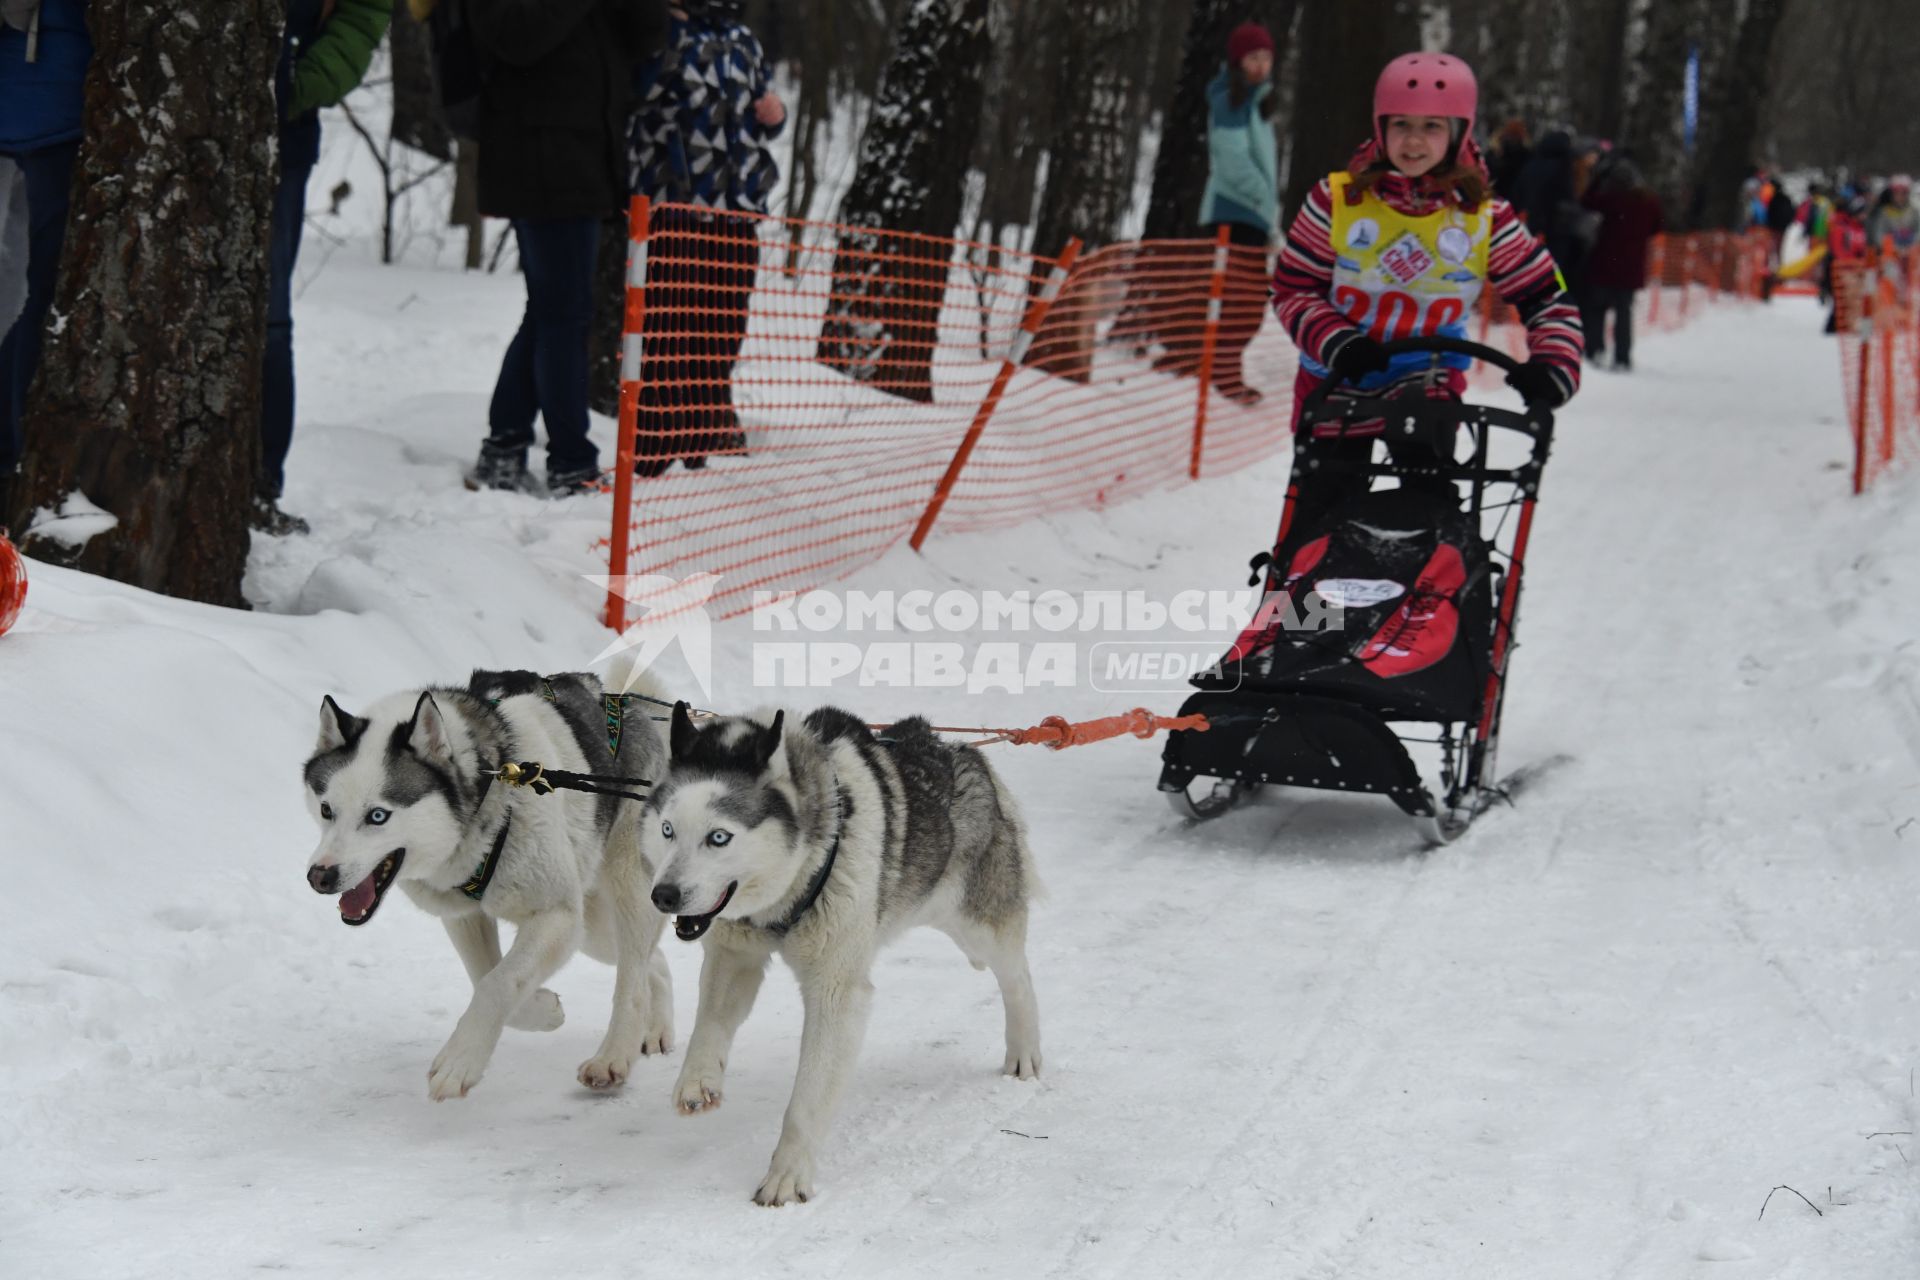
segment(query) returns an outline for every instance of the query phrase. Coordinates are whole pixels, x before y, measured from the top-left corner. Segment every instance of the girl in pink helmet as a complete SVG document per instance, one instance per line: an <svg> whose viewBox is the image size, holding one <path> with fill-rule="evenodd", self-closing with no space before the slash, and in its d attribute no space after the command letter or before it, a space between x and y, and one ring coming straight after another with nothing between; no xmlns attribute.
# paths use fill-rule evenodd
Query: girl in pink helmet
<svg viewBox="0 0 1920 1280"><path fill-rule="evenodd" d="M1464 391L1466 358L1407 354L1389 360L1381 344L1410 336L1466 336L1482 289L1489 287L1518 310L1527 327L1528 362L1507 380L1530 402L1562 405L1578 388L1582 354L1580 315L1551 257L1504 199L1490 195L1488 175L1471 135L1478 90L1470 67L1450 54L1415 53L1390 61L1375 85L1373 134L1345 168L1318 182L1290 226L1272 284L1274 309L1301 353L1294 408L1296 428L1303 398L1335 372L1369 390L1403 380L1430 379L1433 390L1458 395Z"/></svg>

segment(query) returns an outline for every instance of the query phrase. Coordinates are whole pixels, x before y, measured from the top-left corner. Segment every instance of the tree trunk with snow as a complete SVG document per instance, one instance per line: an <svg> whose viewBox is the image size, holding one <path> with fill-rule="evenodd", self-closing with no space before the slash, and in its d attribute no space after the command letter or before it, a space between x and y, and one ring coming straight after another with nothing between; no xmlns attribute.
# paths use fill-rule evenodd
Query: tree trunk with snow
<svg viewBox="0 0 1920 1280"><path fill-rule="evenodd" d="M1391 0L1310 0L1302 11L1299 33L1300 57L1296 100L1291 124L1291 158L1283 204L1283 219L1290 220L1314 185L1327 174L1345 166L1355 147L1370 136L1373 89L1379 71L1391 58L1418 47L1418 34L1408 14Z"/></svg>
<svg viewBox="0 0 1920 1280"><path fill-rule="evenodd" d="M1597 137L1612 140L1620 136L1625 121L1628 46L1634 0L1590 0L1594 11L1589 16L1587 29L1591 34L1591 41L1577 65L1583 68L1584 93L1577 98L1578 119Z"/></svg>
<svg viewBox="0 0 1920 1280"><path fill-rule="evenodd" d="M622 356L630 230L625 215L602 220L593 288L594 316L589 333L589 408L610 417L618 414L620 365Z"/></svg>
<svg viewBox="0 0 1920 1280"><path fill-rule="evenodd" d="M1774 42L1786 0L1748 0L1746 13L1739 26L1730 56L1717 68L1707 100L1696 180L1703 191L1702 216L1705 227L1732 228L1739 221L1742 183L1759 157L1755 155L1762 105L1774 82L1770 72Z"/></svg>
<svg viewBox="0 0 1920 1280"><path fill-rule="evenodd" d="M1647 13L1645 38L1635 64L1634 87L1622 132L1623 139L1666 208L1670 226L1684 226L1689 205L1688 160L1683 141L1684 84L1689 53L1696 43L1706 14L1704 0L1658 0Z"/></svg>
<svg viewBox="0 0 1920 1280"><path fill-rule="evenodd" d="M80 492L118 520L75 552L28 532L31 551L150 590L209 603L239 606L249 545L249 510L259 467L260 394L277 121L273 84L285 15L279 0L127 0L89 6L94 55L85 86L84 136L47 341L26 410L28 453L22 495L29 510Z"/></svg>
<svg viewBox="0 0 1920 1280"><path fill-rule="evenodd" d="M1131 200L1138 162L1143 121L1131 75L1131 48L1140 23L1140 0L1084 0L1077 4L1060 3L1043 11L1052 31L1053 64L1060 91L1048 151L1048 168L1032 245L1036 253L1056 256L1071 237L1095 247L1116 240Z"/></svg>
<svg viewBox="0 0 1920 1280"><path fill-rule="evenodd" d="M427 26L413 18L406 0L393 4L388 40L393 105L390 132L393 138L444 162L454 160L456 143L439 96L432 57L431 36Z"/></svg>
<svg viewBox="0 0 1920 1280"><path fill-rule="evenodd" d="M913 0L906 11L861 145L856 175L841 205L832 299L822 325L817 358L854 380L881 384L887 392L927 403L933 399L931 368L939 310L950 268L948 245L891 233L952 237L959 221L967 165L979 126L982 76L989 51L988 0Z"/></svg>

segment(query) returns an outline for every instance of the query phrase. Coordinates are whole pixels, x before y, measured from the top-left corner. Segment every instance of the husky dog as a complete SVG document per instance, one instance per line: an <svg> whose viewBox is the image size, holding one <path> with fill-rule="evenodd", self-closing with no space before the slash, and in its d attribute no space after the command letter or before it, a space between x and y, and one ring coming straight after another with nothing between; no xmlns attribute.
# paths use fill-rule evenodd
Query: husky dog
<svg viewBox="0 0 1920 1280"><path fill-rule="evenodd" d="M770 957L779 952L799 979L805 1013L797 1079L769 1171L753 1196L763 1206L807 1200L814 1190L814 1159L863 1037L871 996L870 970L878 948L913 925L929 925L951 935L976 968L993 968L1005 1012L1005 1073L1031 1080L1041 1068L1037 1006L1024 952L1029 903L1038 888L1024 829L1011 798L978 750L948 746L919 718L894 725L881 739L846 712L820 708L791 730L779 712L769 722L727 717L697 728L681 703L670 720L670 769L650 797L640 841L656 872L650 897L684 941L705 938L697 1018L674 1094L677 1109L688 1115L717 1108L732 1040L753 1004Z"/></svg>
<svg viewBox="0 0 1920 1280"><path fill-rule="evenodd" d="M327 696L321 706L318 744L305 769L308 805L323 833L306 872L313 890L338 897L340 918L350 926L368 923L396 882L422 909L439 916L474 985L473 998L428 1072L428 1094L437 1101L464 1096L481 1079L505 1026L531 1031L554 1031L564 1020L559 998L541 985L578 950L617 967L614 1006L604 1041L578 1071L579 1082L597 1090L621 1085L640 1056L668 1050L672 1037L671 977L658 945L664 922L648 903L651 875L637 843L642 806L630 800L569 790L542 794L496 782L488 773L506 762L531 762L566 771L655 780L664 768L663 742L644 701L605 696L594 675L475 671L467 689L436 689L392 695L356 717ZM512 947L502 959L497 923L503 919L517 927Z"/></svg>

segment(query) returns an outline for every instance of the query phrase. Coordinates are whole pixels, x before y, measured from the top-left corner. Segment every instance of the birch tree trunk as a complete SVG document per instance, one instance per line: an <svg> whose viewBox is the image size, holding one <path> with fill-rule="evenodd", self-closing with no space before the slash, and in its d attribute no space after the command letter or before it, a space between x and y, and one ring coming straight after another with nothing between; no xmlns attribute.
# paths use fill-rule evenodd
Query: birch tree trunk
<svg viewBox="0 0 1920 1280"><path fill-rule="evenodd" d="M117 520L76 551L28 532L31 552L154 591L213 604L240 606L249 542L249 510L259 464L260 395L277 122L273 85L285 17L277 0L126 0L89 7L94 53L85 88L84 136L47 340L25 413L29 449L22 488L26 508L58 506L71 494L83 494Z"/></svg>

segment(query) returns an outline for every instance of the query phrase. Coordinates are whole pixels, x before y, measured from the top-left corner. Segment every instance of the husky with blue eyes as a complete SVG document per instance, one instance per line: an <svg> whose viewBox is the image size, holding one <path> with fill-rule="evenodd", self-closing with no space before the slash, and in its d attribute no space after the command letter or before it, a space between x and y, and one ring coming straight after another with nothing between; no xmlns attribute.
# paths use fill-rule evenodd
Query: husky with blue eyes
<svg viewBox="0 0 1920 1280"><path fill-rule="evenodd" d="M650 898L684 940L705 942L698 1011L674 1097L682 1114L717 1108L733 1038L753 1005L770 958L779 953L798 978L805 1012L797 1079L770 1167L753 1198L764 1206L807 1200L813 1192L816 1156L863 1039L872 989L869 975L877 950L909 928L923 924L949 934L976 968L992 968L1006 1014L1004 1072L1024 1080L1037 1077L1041 1064L1037 1005L1024 951L1030 903L1038 887L1023 825L1007 792L979 751L945 743L920 718L893 725L879 737L847 712L820 708L795 727L780 712L763 718L716 718L696 725L681 703L670 720L670 768L649 799L640 839L647 861L657 868Z"/></svg>
<svg viewBox="0 0 1920 1280"><path fill-rule="evenodd" d="M308 806L322 833L307 869L308 884L320 894L337 895L340 920L353 927L368 924L396 883L419 907L440 918L473 984L472 999L428 1073L428 1094L436 1101L465 1096L481 1078L505 1027L550 1032L564 1020L560 1000L542 985L578 950L617 968L613 1013L602 1045L577 1071L579 1082L597 1090L620 1086L641 1056L668 1051L672 1038L671 977L658 945L664 922L648 901L652 875L636 839L643 806L629 799L564 790L542 795L494 781L489 774L504 762L537 762L549 769L652 780L665 768L665 747L650 710L667 706L643 688L643 697L606 695L595 675L475 671L466 689L439 688L394 695L354 716L328 696L321 705L318 743L304 770ZM516 926L512 947L502 956L498 922Z"/></svg>

